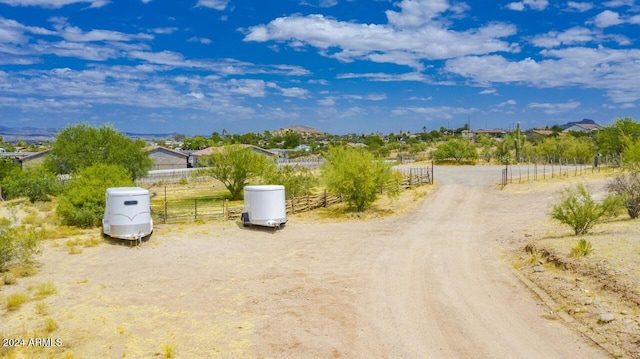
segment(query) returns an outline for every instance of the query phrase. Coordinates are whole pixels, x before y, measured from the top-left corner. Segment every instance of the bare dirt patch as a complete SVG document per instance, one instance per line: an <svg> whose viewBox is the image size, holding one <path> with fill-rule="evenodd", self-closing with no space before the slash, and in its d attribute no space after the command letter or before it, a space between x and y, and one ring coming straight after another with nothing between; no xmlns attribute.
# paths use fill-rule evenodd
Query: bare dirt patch
<svg viewBox="0 0 640 359"><path fill-rule="evenodd" d="M58 327L48 335L63 340L62 348L32 348L2 349L5 355L36 357L162 357L170 348L176 357L244 357L267 358L294 357L403 357L546 358L567 357L606 358L610 355L550 312L555 311L534 295L505 264L511 248L522 248L531 237L540 234L550 196L545 190L514 193L497 191L494 184L500 180L499 166L436 168L439 189L429 194L415 196L416 207L408 206L402 215L388 215L383 211L367 219L357 217L339 222L312 213L293 216L283 230L244 228L234 222L212 222L177 225L159 225L150 240L137 249L108 242L94 247L83 247L82 253L71 255L63 239L49 241L39 261L39 273L0 290L3 297L15 292L29 292L29 287L44 281L54 283L58 292L43 299L30 299L18 311L10 312L1 307L2 336L30 337L46 318L54 319ZM49 314L42 314L39 302L45 303Z"/></svg>

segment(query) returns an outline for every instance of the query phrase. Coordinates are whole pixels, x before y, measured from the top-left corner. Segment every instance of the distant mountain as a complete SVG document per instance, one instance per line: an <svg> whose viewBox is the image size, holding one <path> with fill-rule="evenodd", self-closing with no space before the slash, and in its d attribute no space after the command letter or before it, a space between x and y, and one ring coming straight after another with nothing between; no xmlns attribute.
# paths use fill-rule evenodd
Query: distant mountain
<svg viewBox="0 0 640 359"><path fill-rule="evenodd" d="M322 134L325 133L321 131L311 127L302 125L293 125L291 126L285 127L280 129L276 131L274 131L276 134L289 132L293 132L297 133L301 135Z"/></svg>
<svg viewBox="0 0 640 359"><path fill-rule="evenodd" d="M563 130L579 124L595 125L599 126L594 120L588 119L583 119L583 120L575 122L569 122L560 126Z"/></svg>
<svg viewBox="0 0 640 359"><path fill-rule="evenodd" d="M14 127L0 126L0 135L3 136L3 140L7 142L16 142L20 140L23 140L27 142L33 142L50 141L54 140L55 136L59 131L59 129L51 128L20 127Z"/></svg>
<svg viewBox="0 0 640 359"><path fill-rule="evenodd" d="M61 129L53 128L18 127L14 127L0 126L0 135L3 136L3 140L7 142L16 142L22 140L29 143L38 142L54 141L57 134ZM127 132L123 133L130 138L137 138L145 140L174 138L172 137L176 134L171 133L153 134L143 134Z"/></svg>

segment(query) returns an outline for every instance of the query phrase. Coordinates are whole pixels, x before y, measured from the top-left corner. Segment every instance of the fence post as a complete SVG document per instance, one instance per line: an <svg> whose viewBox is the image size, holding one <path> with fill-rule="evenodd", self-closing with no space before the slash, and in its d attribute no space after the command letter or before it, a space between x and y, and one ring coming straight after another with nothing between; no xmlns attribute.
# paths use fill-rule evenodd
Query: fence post
<svg viewBox="0 0 640 359"><path fill-rule="evenodd" d="M197 205L198 199L196 199L198 198L194 199L194 220L197 220Z"/></svg>
<svg viewBox="0 0 640 359"><path fill-rule="evenodd" d="M323 207L326 208L327 206L327 192L325 188L324 192Z"/></svg>
<svg viewBox="0 0 640 359"><path fill-rule="evenodd" d="M168 203L165 199L164 205L163 222L163 224L165 224L167 223L168 211Z"/></svg>
<svg viewBox="0 0 640 359"><path fill-rule="evenodd" d="M224 199L222 203L222 218L223 220L226 219L228 214L227 213L228 208L227 203L227 199Z"/></svg>
<svg viewBox="0 0 640 359"><path fill-rule="evenodd" d="M291 196L291 210L292 214L295 214L295 205L294 207L295 197L293 196Z"/></svg>
<svg viewBox="0 0 640 359"><path fill-rule="evenodd" d="M307 193L307 211L310 211L311 209L310 199L310 195L311 194Z"/></svg>

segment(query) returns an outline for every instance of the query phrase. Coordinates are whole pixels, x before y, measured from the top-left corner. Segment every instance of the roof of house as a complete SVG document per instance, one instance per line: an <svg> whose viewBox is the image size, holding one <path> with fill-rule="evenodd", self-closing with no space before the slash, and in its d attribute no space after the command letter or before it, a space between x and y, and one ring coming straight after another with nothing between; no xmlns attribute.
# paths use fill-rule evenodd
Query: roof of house
<svg viewBox="0 0 640 359"><path fill-rule="evenodd" d="M152 145L152 146L145 147L144 150L148 152L160 151L168 153L172 155L174 155L184 157L188 157L188 154L178 151L161 146L156 145Z"/></svg>
<svg viewBox="0 0 640 359"><path fill-rule="evenodd" d="M210 147L200 150L194 152L190 155L197 157L200 156L211 155L216 151L220 152L225 147L220 146L218 147ZM246 144L239 144L238 146L245 148L250 148L258 152L271 156L276 156L276 153L266 149L257 146Z"/></svg>
<svg viewBox="0 0 640 359"><path fill-rule="evenodd" d="M30 155L19 158L19 161L22 162L26 161L33 160L42 156L48 153L53 149L50 148L45 150L31 154Z"/></svg>

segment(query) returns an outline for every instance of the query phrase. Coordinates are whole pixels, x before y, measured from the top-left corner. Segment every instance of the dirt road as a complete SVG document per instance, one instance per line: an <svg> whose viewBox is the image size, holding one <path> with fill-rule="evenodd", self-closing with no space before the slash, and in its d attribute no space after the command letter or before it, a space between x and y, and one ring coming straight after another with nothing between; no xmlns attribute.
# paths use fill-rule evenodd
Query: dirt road
<svg viewBox="0 0 640 359"><path fill-rule="evenodd" d="M22 282L49 280L57 284L59 293L47 300L53 317L59 324L58 335L77 357L150 357L169 345L177 357L352 358L605 358L609 356L563 325L512 273L502 259L503 245L523 240L526 233L536 232L545 220L550 193L507 194L493 189L500 176L500 167L436 168L436 178L442 185L415 210L396 217L364 221L323 223L296 217L280 232L241 228L232 223L185 226L159 226L150 241L137 250L111 244L85 249L80 255L69 255L64 247L48 247L44 254L39 276ZM11 315L7 332L20 329L21 318Z"/></svg>

